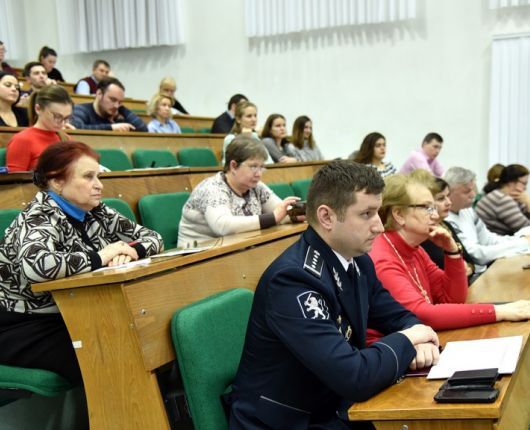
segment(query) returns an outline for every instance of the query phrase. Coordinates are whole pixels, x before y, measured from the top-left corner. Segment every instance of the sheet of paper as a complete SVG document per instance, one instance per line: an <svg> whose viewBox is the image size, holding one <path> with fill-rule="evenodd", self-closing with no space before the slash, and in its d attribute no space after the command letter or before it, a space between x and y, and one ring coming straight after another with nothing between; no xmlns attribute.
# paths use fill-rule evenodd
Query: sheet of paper
<svg viewBox="0 0 530 430"><path fill-rule="evenodd" d="M455 371L491 368L498 368L500 374L509 374L514 373L522 345L522 336L499 337L498 338L463 341L448 342L440 357L438 364L432 367L426 379L442 379L450 377Z"/></svg>
<svg viewBox="0 0 530 430"><path fill-rule="evenodd" d="M127 269L135 267L140 266L148 265L151 261L151 258L146 258L138 260L116 266L109 267L105 267L95 270L93 273L111 270L122 269Z"/></svg>
<svg viewBox="0 0 530 430"><path fill-rule="evenodd" d="M206 246L197 247L189 248L185 248L179 249L177 248L173 249L151 256L151 258L158 258L174 256L195 253L206 250L212 248L212 247L213 246L210 245Z"/></svg>

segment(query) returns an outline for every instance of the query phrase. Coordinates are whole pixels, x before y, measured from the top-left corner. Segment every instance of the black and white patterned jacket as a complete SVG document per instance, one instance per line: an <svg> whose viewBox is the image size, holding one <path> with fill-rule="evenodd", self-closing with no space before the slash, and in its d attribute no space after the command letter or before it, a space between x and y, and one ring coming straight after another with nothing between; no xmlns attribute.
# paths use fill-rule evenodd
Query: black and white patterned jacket
<svg viewBox="0 0 530 430"><path fill-rule="evenodd" d="M10 311L23 312L56 312L57 309L50 293L34 293L29 286L33 283L53 280L91 271L101 267L101 260L97 252L115 241L138 242L135 246L140 258L158 253L163 249L162 237L157 233L133 222L107 206L103 203L86 214L85 221L81 223L66 215L53 199L45 192L38 192L34 199L7 229L4 240L0 242L0 308Z"/></svg>

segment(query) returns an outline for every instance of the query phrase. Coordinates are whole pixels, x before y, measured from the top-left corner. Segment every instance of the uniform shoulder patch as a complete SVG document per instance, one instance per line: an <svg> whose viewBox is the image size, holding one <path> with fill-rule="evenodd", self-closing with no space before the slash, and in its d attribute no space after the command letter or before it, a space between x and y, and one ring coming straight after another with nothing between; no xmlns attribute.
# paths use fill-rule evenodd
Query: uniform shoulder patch
<svg viewBox="0 0 530 430"><path fill-rule="evenodd" d="M300 307L303 317L307 319L314 319L329 320L330 318L329 309L325 301L320 294L314 291L307 291L297 296L298 303Z"/></svg>
<svg viewBox="0 0 530 430"><path fill-rule="evenodd" d="M309 246L307 250L303 268L317 277L321 279L324 261L319 251Z"/></svg>

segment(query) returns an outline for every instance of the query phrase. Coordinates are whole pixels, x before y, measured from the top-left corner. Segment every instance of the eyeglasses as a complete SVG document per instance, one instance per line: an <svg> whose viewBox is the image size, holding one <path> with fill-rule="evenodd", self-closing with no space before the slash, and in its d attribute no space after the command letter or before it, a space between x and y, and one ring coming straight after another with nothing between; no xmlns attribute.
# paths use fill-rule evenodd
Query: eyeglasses
<svg viewBox="0 0 530 430"><path fill-rule="evenodd" d="M412 208L419 208L423 209L429 216L431 216L438 213L436 207L424 204L412 204L407 206L407 207Z"/></svg>
<svg viewBox="0 0 530 430"><path fill-rule="evenodd" d="M266 169L266 167L262 165L254 164L247 164L244 162L242 162L241 165L245 165L246 166L254 173L261 173L265 171Z"/></svg>
<svg viewBox="0 0 530 430"><path fill-rule="evenodd" d="M72 116L64 116L60 114L49 111L52 116L54 122L57 123L67 123L70 121L71 117Z"/></svg>
<svg viewBox="0 0 530 430"><path fill-rule="evenodd" d="M528 182L524 182L520 180L517 180L518 183L522 184L525 188L526 189L528 185Z"/></svg>

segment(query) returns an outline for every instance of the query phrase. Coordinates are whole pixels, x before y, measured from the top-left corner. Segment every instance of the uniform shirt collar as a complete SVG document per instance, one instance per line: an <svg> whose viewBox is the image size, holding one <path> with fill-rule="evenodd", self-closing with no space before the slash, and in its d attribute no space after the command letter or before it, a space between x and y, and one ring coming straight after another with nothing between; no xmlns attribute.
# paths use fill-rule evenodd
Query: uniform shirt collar
<svg viewBox="0 0 530 430"><path fill-rule="evenodd" d="M341 255L339 253L332 249L333 252L336 256L343 267L345 272L347 272L350 264L353 264L355 268L355 264L353 258L351 258L348 260L347 260Z"/></svg>
<svg viewBox="0 0 530 430"><path fill-rule="evenodd" d="M48 191L48 195L52 198L63 211L66 214L81 222L84 222L85 216L87 212L69 202L61 196L56 193L52 191Z"/></svg>

